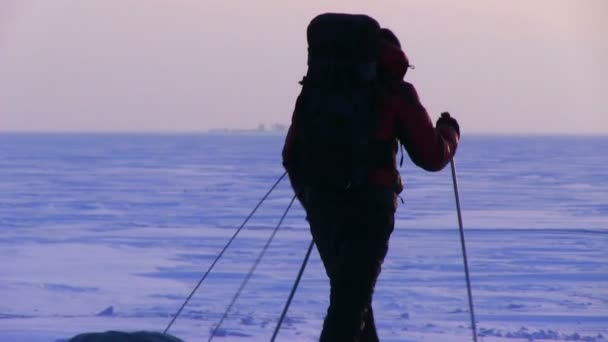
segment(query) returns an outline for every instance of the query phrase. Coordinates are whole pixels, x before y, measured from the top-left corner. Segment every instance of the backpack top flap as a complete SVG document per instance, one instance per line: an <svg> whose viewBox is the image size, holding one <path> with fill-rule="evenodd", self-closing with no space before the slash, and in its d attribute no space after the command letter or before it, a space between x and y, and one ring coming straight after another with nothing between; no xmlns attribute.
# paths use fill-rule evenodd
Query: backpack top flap
<svg viewBox="0 0 608 342"><path fill-rule="evenodd" d="M352 64L373 63L377 60L379 36L380 27L377 21L370 17L365 15L326 13L315 17L310 23L307 29L308 55L308 59L309 65L319 62L327 61Z"/></svg>

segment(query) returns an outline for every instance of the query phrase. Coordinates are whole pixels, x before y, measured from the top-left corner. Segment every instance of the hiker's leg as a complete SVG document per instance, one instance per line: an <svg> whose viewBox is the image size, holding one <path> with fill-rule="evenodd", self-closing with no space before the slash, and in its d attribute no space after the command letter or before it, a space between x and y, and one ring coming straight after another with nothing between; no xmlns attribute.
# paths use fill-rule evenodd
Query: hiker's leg
<svg viewBox="0 0 608 342"><path fill-rule="evenodd" d="M325 320L321 341L357 341L363 330L362 341L378 341L372 311L368 310L371 306L372 296L375 284L388 249L388 241L394 227L394 213L395 209L394 194L389 191L372 191L359 194L353 194L347 212L344 216L348 219L337 227L338 252L332 264L333 270L331 275L332 283L332 293L329 310ZM363 322L368 321L367 328Z"/></svg>
<svg viewBox="0 0 608 342"><path fill-rule="evenodd" d="M359 338L359 342L378 342L379 340L376 329L372 306L371 307L371 303L364 314L363 320L364 324L363 329Z"/></svg>
<svg viewBox="0 0 608 342"><path fill-rule="evenodd" d="M340 244L340 231L339 227L343 226L345 222L345 217L342 209L344 208L343 201L338 194L332 192L312 191L307 191L307 219L309 222L312 236L324 266L330 282L330 304L328 308L323 330L321 336L321 341L334 341L335 327L335 321L332 307L336 297L335 275L337 266L336 262Z"/></svg>
<svg viewBox="0 0 608 342"><path fill-rule="evenodd" d="M312 237L319 253L329 279L331 280L334 269L340 243L340 227L344 225L345 221L344 213L344 205L340 195L334 192L315 190L308 190L306 195L307 199L307 219L309 223Z"/></svg>

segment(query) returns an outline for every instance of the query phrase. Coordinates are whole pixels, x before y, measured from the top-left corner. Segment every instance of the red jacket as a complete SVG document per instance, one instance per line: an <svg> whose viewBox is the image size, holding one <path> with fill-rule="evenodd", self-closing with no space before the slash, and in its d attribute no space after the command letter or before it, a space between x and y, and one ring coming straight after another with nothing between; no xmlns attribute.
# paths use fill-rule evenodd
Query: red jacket
<svg viewBox="0 0 608 342"><path fill-rule="evenodd" d="M447 126L435 128L426 110L421 103L413 85L407 82L402 81L409 65L408 61L404 53L399 48L389 44L384 44L381 49L378 70L387 93L378 110L378 123L373 139L388 142L387 146L393 146L393 161L391 167L376 168L371 171L369 177L370 184L384 186L395 189L398 194L403 189L396 162L397 146L397 139L405 148L411 160L418 166L428 171L439 171L447 165L454 155L459 140L458 133L451 127ZM295 138L294 118L288 131L282 154L284 165L289 165L290 158L294 157L293 149Z"/></svg>

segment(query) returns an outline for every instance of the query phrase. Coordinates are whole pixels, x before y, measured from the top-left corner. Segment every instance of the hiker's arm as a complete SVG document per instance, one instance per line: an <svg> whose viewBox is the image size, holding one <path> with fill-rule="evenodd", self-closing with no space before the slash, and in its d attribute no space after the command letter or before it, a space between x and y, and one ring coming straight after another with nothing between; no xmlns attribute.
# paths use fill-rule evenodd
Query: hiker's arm
<svg viewBox="0 0 608 342"><path fill-rule="evenodd" d="M295 130L293 122L289 127L285 140L282 152L282 163L287 172L290 172L290 166L293 165L294 150L295 140Z"/></svg>
<svg viewBox="0 0 608 342"><path fill-rule="evenodd" d="M292 121L289 127L282 152L282 162L284 167L287 172L290 183L296 195L304 207L306 205L303 196L304 186L298 176L294 166L296 158L298 158L296 146L296 128L295 121L296 112L294 109L294 113L292 116Z"/></svg>
<svg viewBox="0 0 608 342"><path fill-rule="evenodd" d="M396 116L397 122L397 135L400 141L406 149L412 161L418 166L428 171L438 171L444 168L454 156L458 144L459 136L456 130L449 126L441 125L435 129L426 110L420 101L417 92L411 83L403 82L400 87L398 111Z"/></svg>
<svg viewBox="0 0 608 342"><path fill-rule="evenodd" d="M302 93L297 97L294 110L292 114L290 125L285 139L284 146L282 152L282 163L286 170L292 178L292 173L294 173L294 168L295 162L299 156L297 155L296 142L296 124L297 120L298 110L301 106L302 98Z"/></svg>

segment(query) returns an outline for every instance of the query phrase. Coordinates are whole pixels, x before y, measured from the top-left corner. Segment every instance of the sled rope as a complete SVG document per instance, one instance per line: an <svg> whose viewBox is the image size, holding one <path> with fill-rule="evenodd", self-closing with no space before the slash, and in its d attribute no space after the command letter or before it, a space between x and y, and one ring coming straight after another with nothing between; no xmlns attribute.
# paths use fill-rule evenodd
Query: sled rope
<svg viewBox="0 0 608 342"><path fill-rule="evenodd" d="M258 203L252 211L246 218L227 243L221 251L216 257L208 269L191 292L180 308L177 312L173 317L171 321L164 330L162 334L166 334L169 330L181 313L194 294L198 289L207 277L218 261L223 255L224 253L234 240L239 233L247 223L262 204L283 179L286 176L287 172L284 172L268 191Z"/></svg>
<svg viewBox="0 0 608 342"><path fill-rule="evenodd" d="M242 292L242 291L252 276L271 243L288 213L294 202L297 197L294 195L274 230L264 246L261 251L248 273L242 282L239 288L233 298L231 302L225 311L222 317L218 323L213 330L210 337L209 336L208 342L211 342L224 321L226 319L229 312Z"/></svg>

